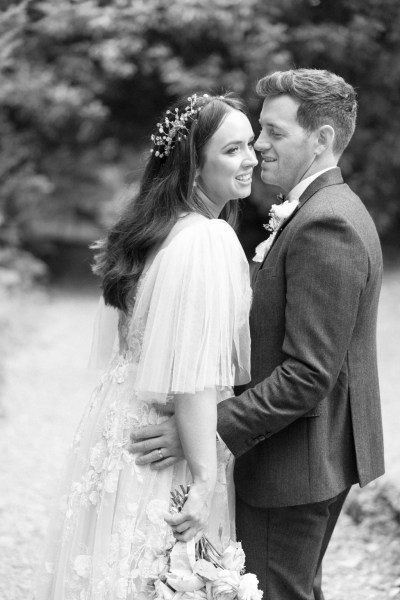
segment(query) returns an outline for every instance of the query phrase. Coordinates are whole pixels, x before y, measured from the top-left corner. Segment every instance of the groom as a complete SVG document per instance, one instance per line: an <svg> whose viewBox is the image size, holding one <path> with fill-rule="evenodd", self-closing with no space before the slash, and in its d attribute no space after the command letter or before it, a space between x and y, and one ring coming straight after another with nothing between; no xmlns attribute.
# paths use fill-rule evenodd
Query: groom
<svg viewBox="0 0 400 600"><path fill-rule="evenodd" d="M245 549L247 571L257 573L266 600L322 600L321 581L321 563L345 499L353 483L363 486L384 473L382 434L376 353L376 319L382 272L381 250L375 226L361 201L343 181L337 162L354 133L357 106L354 89L341 78L324 70L299 69L270 74L259 81L257 91L264 100L260 118L261 131L255 146L262 156L262 180L281 188L294 209L277 231L267 254L255 274L251 320L252 352L252 381L245 392L218 405L218 432L236 457L235 480L237 495L237 536ZM133 449L145 452L140 462L152 462L160 457L154 448L161 448L165 458L155 468L166 466L181 456L172 418L166 425L144 431Z"/></svg>

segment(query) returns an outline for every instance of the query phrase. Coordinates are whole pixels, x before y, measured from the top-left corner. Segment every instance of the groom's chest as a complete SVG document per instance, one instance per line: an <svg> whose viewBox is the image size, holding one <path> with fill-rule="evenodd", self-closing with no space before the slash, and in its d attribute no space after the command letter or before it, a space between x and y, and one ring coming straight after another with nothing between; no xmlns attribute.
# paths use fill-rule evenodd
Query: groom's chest
<svg viewBox="0 0 400 600"><path fill-rule="evenodd" d="M257 291L265 292L265 287L273 287L278 290L284 282L285 278L286 259L287 255L288 245L290 238L290 223L289 226L279 233L268 252L264 260L261 264L255 271L252 278L253 294Z"/></svg>
<svg viewBox="0 0 400 600"><path fill-rule="evenodd" d="M284 326L284 319L286 299L286 265L285 256L286 254L284 240L278 239L272 247L264 262L258 270L254 273L252 282L253 292L253 297L250 318L252 332L252 336L258 336L271 335L271 328L280 330L279 329Z"/></svg>

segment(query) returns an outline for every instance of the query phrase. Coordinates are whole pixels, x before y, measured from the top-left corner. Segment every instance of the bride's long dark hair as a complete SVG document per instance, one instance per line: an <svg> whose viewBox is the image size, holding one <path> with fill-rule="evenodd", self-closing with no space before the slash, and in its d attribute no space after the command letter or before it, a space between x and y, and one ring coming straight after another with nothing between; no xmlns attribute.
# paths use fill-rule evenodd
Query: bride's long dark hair
<svg viewBox="0 0 400 600"><path fill-rule="evenodd" d="M159 157L153 152L147 162L138 194L130 200L118 221L111 229L105 239L92 246L99 251L95 257L94 272L101 277L103 295L106 303L124 311L127 309L129 295L134 289L143 270L148 253L165 239L182 213L197 212L207 217L212 217L196 191L195 181L196 171L202 164L204 146L220 126L227 113L234 109L245 112L244 104L240 100L229 95L221 96L205 96L197 96L196 107L202 107L195 119L187 121L188 135L175 143L168 156ZM237 202L228 202L220 216L229 222L233 227L236 223L238 207ZM174 112L177 107L179 114L184 112L189 100L185 97L168 110ZM165 122L166 113L160 122ZM158 129L154 135L159 135Z"/></svg>

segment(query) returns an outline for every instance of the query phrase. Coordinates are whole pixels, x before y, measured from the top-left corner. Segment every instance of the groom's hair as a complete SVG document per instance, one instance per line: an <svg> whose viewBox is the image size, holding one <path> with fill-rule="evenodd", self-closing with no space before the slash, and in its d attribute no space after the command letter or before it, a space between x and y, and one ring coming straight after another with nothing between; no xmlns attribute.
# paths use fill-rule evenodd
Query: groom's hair
<svg viewBox="0 0 400 600"><path fill-rule="evenodd" d="M310 69L294 69L285 71L278 71L268 75L259 80L256 89L258 95L264 98L275 97L281 95L288 95L298 102L297 120L301 127L308 131L313 131L323 125L331 125L335 131L335 138L333 148L334 154L341 155L348 144L354 132L357 114L357 102L355 89L341 77L326 70Z"/></svg>

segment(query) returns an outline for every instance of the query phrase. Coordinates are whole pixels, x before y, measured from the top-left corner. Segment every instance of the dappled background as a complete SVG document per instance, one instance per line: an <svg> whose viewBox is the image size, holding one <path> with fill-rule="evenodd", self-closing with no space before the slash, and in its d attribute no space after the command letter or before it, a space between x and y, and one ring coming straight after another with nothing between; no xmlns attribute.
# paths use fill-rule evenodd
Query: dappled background
<svg viewBox="0 0 400 600"><path fill-rule="evenodd" d="M400 7L398 0L32 0L23 2L0 0L0 242L3 247L25 248L46 260L55 258L60 243L87 244L113 218L120 190L129 183L135 190L149 147L149 136L160 112L180 94L231 90L244 97L249 107L256 132L260 103L254 92L256 80L271 70L302 66L331 69L353 84L359 93L359 119L356 133L340 164L346 180L368 205L384 243L396 241L400 230ZM262 235L259 218L264 218L272 201L259 181L255 183L252 201L245 206L241 235L248 254ZM5 266L12 255L1 253L0 265Z"/></svg>
<svg viewBox="0 0 400 600"><path fill-rule="evenodd" d="M257 79L270 71L295 67L327 68L346 78L359 93L359 117L356 133L340 163L346 181L361 196L376 223L384 249L385 275L379 319L378 341L388 472L376 485L351 496L327 561L327 600L384 600L400 596L400 470L398 433L400 370L400 198L400 2L396 0L47 0L0 0L0 427L2 460L0 467L0 596L6 600L25 600L32 585L32 575L47 523L50 503L61 471L62 459L83 407L86 392L83 377L99 285L90 273L90 242L99 237L114 219L127 193L135 193L150 146L149 137L160 113L178 96L201 92L236 92L246 100L256 133L260 104L254 90ZM262 225L277 190L266 188L257 175L251 198L243 203L240 238L248 256L263 236Z"/></svg>

